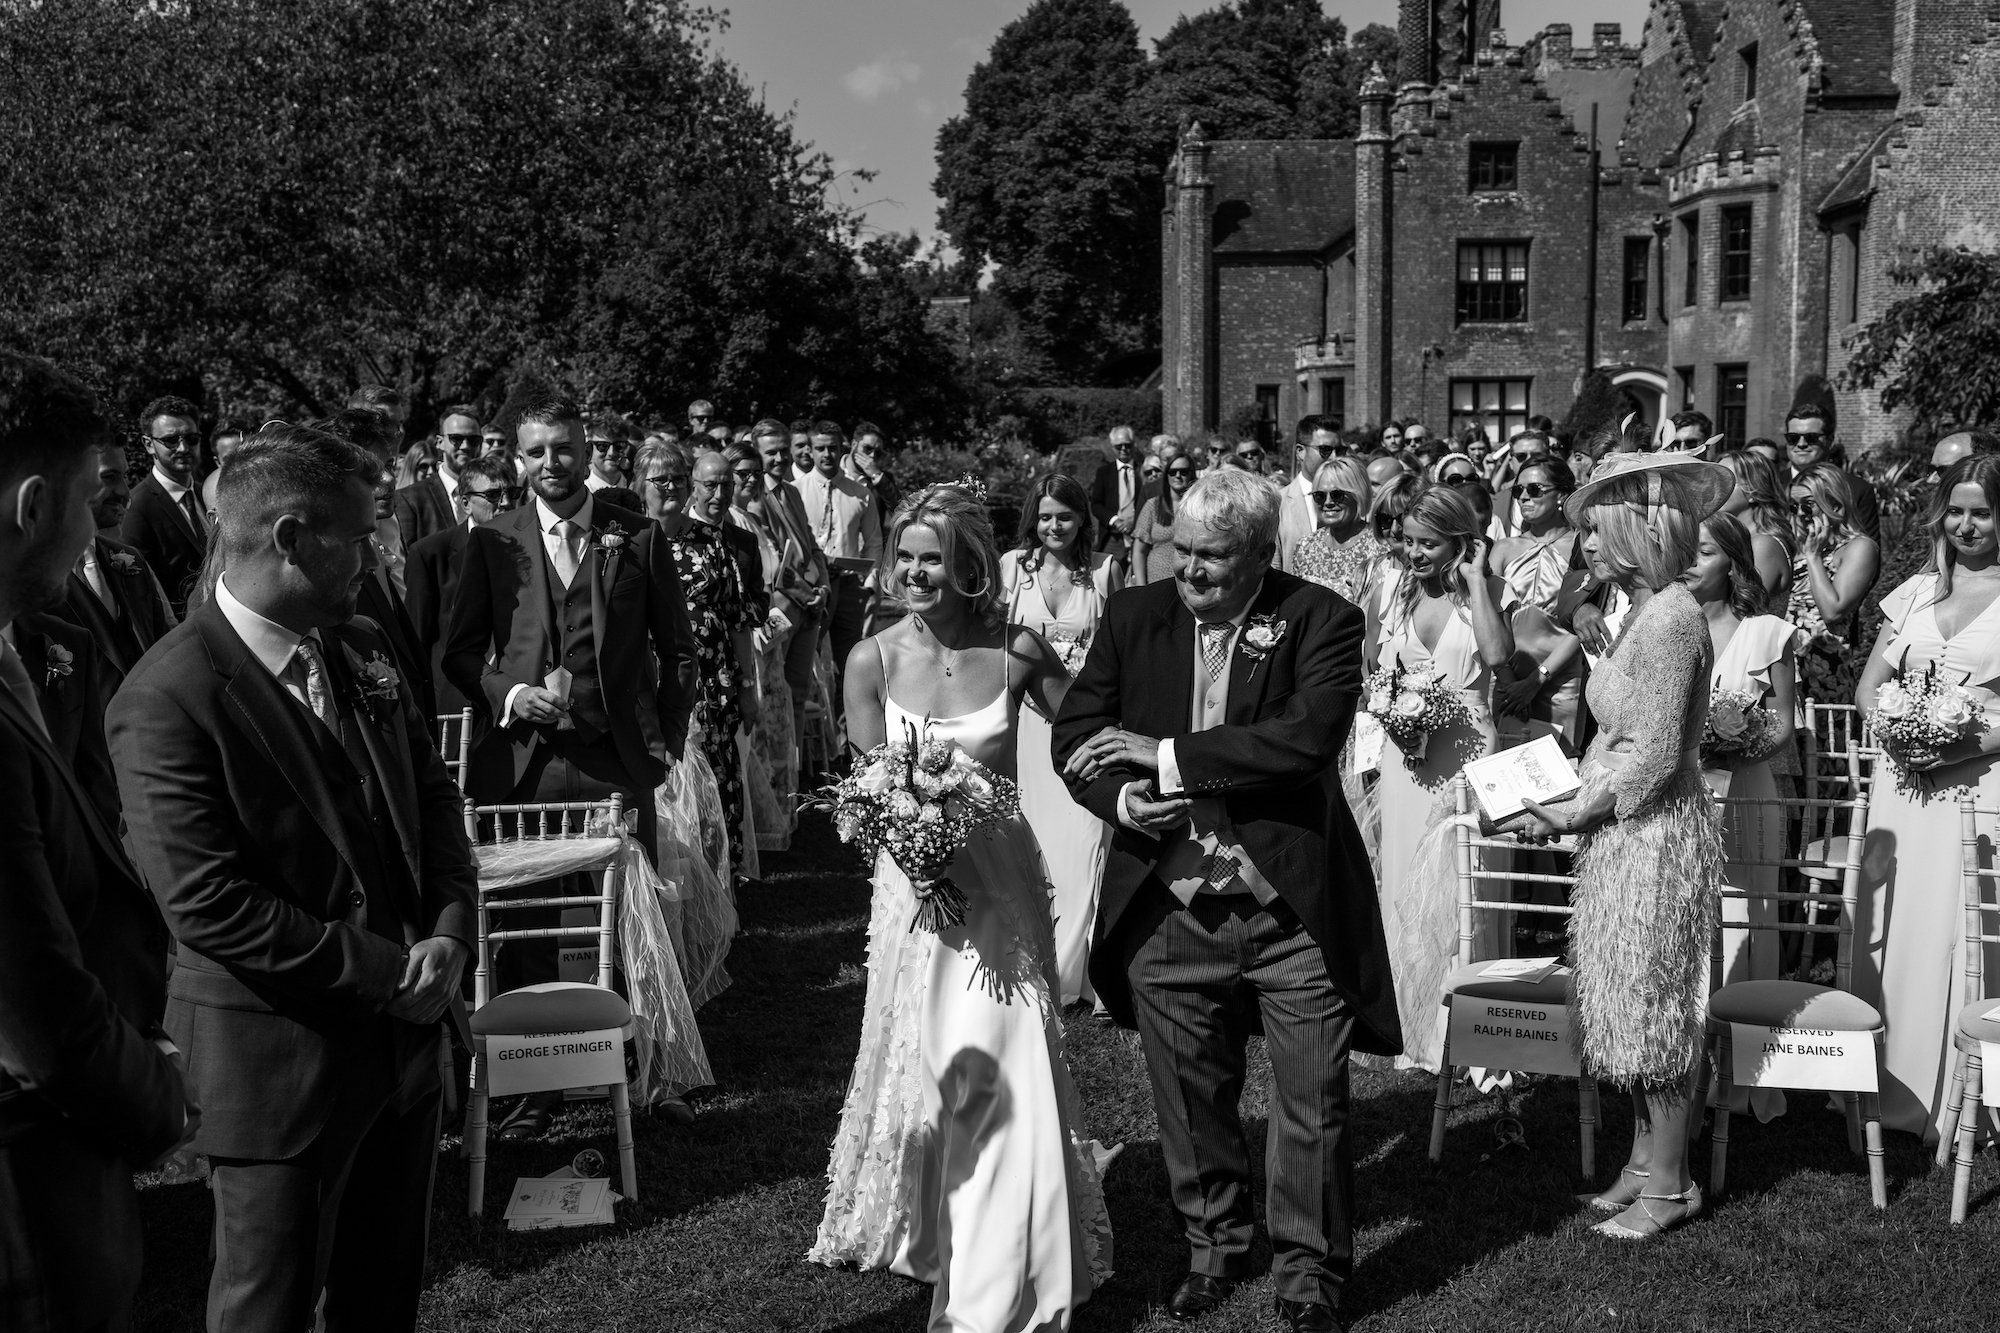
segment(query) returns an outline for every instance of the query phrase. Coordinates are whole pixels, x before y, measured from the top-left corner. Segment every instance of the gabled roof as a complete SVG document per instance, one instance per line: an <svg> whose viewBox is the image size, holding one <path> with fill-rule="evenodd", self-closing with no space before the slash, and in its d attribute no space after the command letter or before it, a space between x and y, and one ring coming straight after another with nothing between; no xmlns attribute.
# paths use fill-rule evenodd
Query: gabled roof
<svg viewBox="0 0 2000 1333"><path fill-rule="evenodd" d="M1679 0L1673 7L1678 10L1680 21L1680 32L1684 35L1690 54L1698 66L1708 60L1719 24L1727 5L1726 0Z"/></svg>
<svg viewBox="0 0 2000 1333"><path fill-rule="evenodd" d="M1210 143L1209 173L1214 185L1214 250L1219 253L1321 253L1354 231L1354 144L1345 140L1252 141L1221 140Z"/></svg>
<svg viewBox="0 0 2000 1333"><path fill-rule="evenodd" d="M1899 92L1892 76L1895 39L1895 5L1889 0L1796 0L1794 18L1803 48L1816 51L1819 61L1819 96L1840 98L1870 96L1896 97Z"/></svg>

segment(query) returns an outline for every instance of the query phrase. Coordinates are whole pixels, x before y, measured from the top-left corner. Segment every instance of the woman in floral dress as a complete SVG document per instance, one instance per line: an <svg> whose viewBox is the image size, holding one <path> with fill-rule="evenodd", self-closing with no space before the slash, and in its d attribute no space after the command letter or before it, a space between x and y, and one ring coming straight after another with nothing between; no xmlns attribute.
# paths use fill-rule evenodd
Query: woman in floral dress
<svg viewBox="0 0 2000 1333"><path fill-rule="evenodd" d="M1365 605L1366 589L1384 545L1370 530L1367 517L1373 496L1363 463L1350 455L1327 459L1314 475L1312 497L1319 526L1301 541L1294 555L1295 574L1333 590L1357 606Z"/></svg>
<svg viewBox="0 0 2000 1333"><path fill-rule="evenodd" d="M753 636L762 717L750 735L755 772L746 779L760 851L788 850L797 823L798 754L791 692L784 677L784 664L795 628L786 608L797 605L787 595L787 584L797 577L784 563L784 534L763 511L763 472L760 456L748 445L736 444L725 452L735 484L729 518L732 525L750 534L757 542L768 605Z"/></svg>

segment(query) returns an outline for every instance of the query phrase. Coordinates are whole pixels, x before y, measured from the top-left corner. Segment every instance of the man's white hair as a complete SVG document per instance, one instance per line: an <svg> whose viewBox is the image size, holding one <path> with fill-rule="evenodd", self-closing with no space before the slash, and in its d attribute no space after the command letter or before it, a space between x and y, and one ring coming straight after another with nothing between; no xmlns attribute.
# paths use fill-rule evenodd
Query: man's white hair
<svg viewBox="0 0 2000 1333"><path fill-rule="evenodd" d="M1177 505L1177 516L1212 530L1239 534L1251 549L1275 544L1279 535L1281 497L1277 485L1268 478L1242 469L1226 468L1199 479Z"/></svg>
<svg viewBox="0 0 2000 1333"><path fill-rule="evenodd" d="M1135 433L1132 427L1128 425L1119 425L1111 428L1108 439L1114 446L1121 443L1130 444L1135 440Z"/></svg>

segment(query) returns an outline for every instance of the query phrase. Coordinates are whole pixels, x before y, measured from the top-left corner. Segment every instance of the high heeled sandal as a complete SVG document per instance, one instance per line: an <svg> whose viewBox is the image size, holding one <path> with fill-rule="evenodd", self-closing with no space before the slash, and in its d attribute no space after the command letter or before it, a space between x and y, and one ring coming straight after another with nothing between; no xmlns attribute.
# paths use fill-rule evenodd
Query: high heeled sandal
<svg viewBox="0 0 2000 1333"><path fill-rule="evenodd" d="M1591 1230L1607 1238L1620 1241L1639 1241L1652 1239L1678 1228L1699 1216L1703 1209L1703 1197L1699 1186L1692 1184L1686 1191L1668 1195L1640 1194L1633 1204L1643 1216L1644 1230L1629 1226L1621 1219L1633 1210L1629 1208L1619 1216L1595 1225ZM1686 1206L1679 1215L1663 1221L1654 1213L1651 1203L1678 1203Z"/></svg>
<svg viewBox="0 0 2000 1333"><path fill-rule="evenodd" d="M1643 1192L1645 1185L1641 1182L1630 1199L1619 1200L1607 1197L1611 1191L1581 1193L1574 1196L1577 1202L1594 1211L1608 1215L1616 1215L1626 1210ZM1612 1188L1616 1188L1624 1183L1625 1178L1630 1177L1642 1182L1650 1178L1650 1172L1623 1166L1620 1170L1618 1182Z"/></svg>

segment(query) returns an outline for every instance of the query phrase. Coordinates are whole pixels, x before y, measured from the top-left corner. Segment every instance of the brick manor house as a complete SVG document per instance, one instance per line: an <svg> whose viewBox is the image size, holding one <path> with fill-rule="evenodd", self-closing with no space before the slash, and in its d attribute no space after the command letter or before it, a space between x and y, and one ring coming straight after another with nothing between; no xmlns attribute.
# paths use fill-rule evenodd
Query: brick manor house
<svg viewBox="0 0 2000 1333"><path fill-rule="evenodd" d="M1843 341L1898 296L1885 272L1900 256L1940 244L2000 249L2000 0L1653 0L1638 46L1623 45L1619 24L1597 24L1588 47L1555 24L1522 46L1507 44L1496 0L1401 0L1401 65L1362 88L1359 132L1352 141L1214 141L1190 126L1171 167L1164 215L1163 402L1167 430L1194 435L1251 412L1271 438L1311 411L1354 425L1414 416L1437 430L1475 420L1500 439L1534 413L1563 418L1588 368L1604 369L1654 416L1698 405L1734 440L1776 434L1800 379L1844 368ZM1840 436L1858 448L1892 439L1901 427L1868 393L1839 393Z"/></svg>

